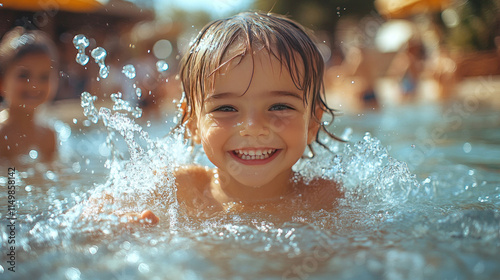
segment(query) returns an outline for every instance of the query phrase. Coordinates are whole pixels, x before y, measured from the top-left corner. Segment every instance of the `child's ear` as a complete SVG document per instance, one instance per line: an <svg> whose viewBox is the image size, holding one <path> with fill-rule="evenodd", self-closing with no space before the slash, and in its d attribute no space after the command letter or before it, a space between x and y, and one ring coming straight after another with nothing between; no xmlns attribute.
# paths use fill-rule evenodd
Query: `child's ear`
<svg viewBox="0 0 500 280"><path fill-rule="evenodd" d="M201 139L199 135L199 129L198 129L196 117L192 117L187 121L186 126L187 130L188 129L191 139L192 140L194 144L201 144Z"/></svg>
<svg viewBox="0 0 500 280"><path fill-rule="evenodd" d="M309 122L308 133L307 144L311 144L312 142L316 140L317 133L320 127L321 123L322 116L324 111L322 110L320 106L315 106L315 111L312 115Z"/></svg>

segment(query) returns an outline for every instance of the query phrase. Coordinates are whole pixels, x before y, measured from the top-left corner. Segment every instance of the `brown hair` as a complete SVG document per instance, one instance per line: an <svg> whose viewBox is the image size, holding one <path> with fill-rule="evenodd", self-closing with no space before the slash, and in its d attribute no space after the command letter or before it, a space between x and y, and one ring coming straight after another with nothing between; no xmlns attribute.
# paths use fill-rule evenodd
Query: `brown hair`
<svg viewBox="0 0 500 280"><path fill-rule="evenodd" d="M37 53L45 54L49 56L53 64L57 66L58 58L57 50L54 43L44 32L37 30L26 30L22 27L19 26L14 28L4 35L0 44L0 77L3 76L10 65L24 56L28 54Z"/></svg>
<svg viewBox="0 0 500 280"><path fill-rule="evenodd" d="M193 111L201 107L206 91L212 87L215 79L214 73L230 61L238 57L243 57L246 53L253 54L253 48L263 48L271 55L277 58L290 74L295 85L299 89L304 91L304 102L311 100L313 105L318 106L324 112L330 114L333 122L334 110L328 107L325 101L323 78L324 72L324 62L321 54L306 29L296 22L283 16L269 13L251 12L244 12L228 18L214 21L205 26L192 43L181 61L180 70L180 78L183 86L185 102L182 114L177 127L183 126L193 115ZM334 139L341 140L327 131L315 109L312 109L313 119L321 125L321 129ZM225 62L224 60L229 48L236 46L241 48ZM317 134L316 142L323 146L319 139Z"/></svg>

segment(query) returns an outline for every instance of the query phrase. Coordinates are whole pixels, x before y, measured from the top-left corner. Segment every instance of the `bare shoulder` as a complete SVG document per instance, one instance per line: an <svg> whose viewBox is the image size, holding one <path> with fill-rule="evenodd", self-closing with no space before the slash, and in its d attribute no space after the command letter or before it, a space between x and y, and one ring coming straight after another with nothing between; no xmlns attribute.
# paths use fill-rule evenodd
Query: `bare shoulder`
<svg viewBox="0 0 500 280"><path fill-rule="evenodd" d="M301 191L302 195L306 201L308 201L313 208L322 209L328 210L337 203L338 199L343 198L343 193L338 183L334 181L322 178L315 178L305 182L301 180L299 187Z"/></svg>
<svg viewBox="0 0 500 280"><path fill-rule="evenodd" d="M188 165L186 166L182 166L175 169L174 175L176 178L176 184L180 187L185 186L194 187L203 186L209 184L211 180L213 173L212 169L204 166L192 165Z"/></svg>
<svg viewBox="0 0 500 280"><path fill-rule="evenodd" d="M194 165L190 165L188 166L184 166L177 168L174 174L176 178L175 181L177 188L177 198L179 202L187 208L185 208L189 216L198 216L203 212L210 213L215 209L211 206L217 205L216 204L210 192L210 184L213 177L213 169L207 167Z"/></svg>

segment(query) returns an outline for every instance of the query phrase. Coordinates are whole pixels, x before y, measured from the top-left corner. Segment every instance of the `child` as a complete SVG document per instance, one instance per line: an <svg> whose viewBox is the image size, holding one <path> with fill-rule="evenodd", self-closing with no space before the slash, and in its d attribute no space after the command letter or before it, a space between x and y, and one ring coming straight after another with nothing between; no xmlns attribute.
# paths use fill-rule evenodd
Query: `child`
<svg viewBox="0 0 500 280"><path fill-rule="evenodd" d="M42 31L26 31L21 27L17 27L5 34L0 46L0 90L8 109L1 113L7 116L0 123L0 158L6 158L12 161L17 161L22 154L43 161L49 161L53 159L56 151L56 137L54 131L37 123L35 117L35 113L38 106L51 99L57 88L57 53L53 43Z"/></svg>
<svg viewBox="0 0 500 280"><path fill-rule="evenodd" d="M216 167L188 166L178 168L175 173L178 201L190 215L196 216L230 210L238 212L264 211L288 216L298 208L314 210L331 210L340 194L334 182L317 178L307 182L292 171L292 167L303 155L307 147L318 140L317 136L320 128L336 139L326 131L321 120L323 112L333 115L333 111L324 103L323 82L324 61L320 53L304 29L294 21L278 15L246 12L227 19L214 21L202 29L181 62L180 76L185 94L183 117L178 127L185 127L187 137L195 144L201 144L208 158ZM130 221L157 223L160 218L147 209L142 213L132 213L126 214ZM96 207L97 211L87 210L85 215L96 215L102 208ZM113 203L113 197L105 196L105 204Z"/></svg>

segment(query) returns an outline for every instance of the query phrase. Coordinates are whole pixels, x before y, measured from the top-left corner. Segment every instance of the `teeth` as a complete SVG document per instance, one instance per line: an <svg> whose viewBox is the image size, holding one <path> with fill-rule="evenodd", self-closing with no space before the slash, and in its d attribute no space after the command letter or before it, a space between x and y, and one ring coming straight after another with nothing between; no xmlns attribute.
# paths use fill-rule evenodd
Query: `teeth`
<svg viewBox="0 0 500 280"><path fill-rule="evenodd" d="M242 159L246 160L265 159L267 158L277 150L274 149L265 149L261 150L236 150L234 151L236 155Z"/></svg>

